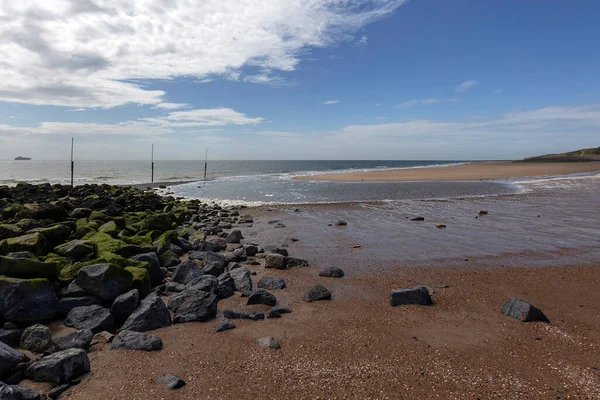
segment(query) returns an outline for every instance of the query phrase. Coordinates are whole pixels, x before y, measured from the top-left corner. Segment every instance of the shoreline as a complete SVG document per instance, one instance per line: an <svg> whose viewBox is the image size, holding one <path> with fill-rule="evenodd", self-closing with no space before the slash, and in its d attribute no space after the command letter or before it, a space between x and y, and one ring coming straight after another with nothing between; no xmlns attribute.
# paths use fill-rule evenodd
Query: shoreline
<svg viewBox="0 0 600 400"><path fill-rule="evenodd" d="M332 173L304 176L297 176L291 179L296 180L336 182L399 182L422 181L468 181L491 180L502 180L518 178L539 177L600 172L600 162L595 161L578 163L573 162L565 163L519 163L504 161L482 161L455 165L451 164L443 166L402 169L393 169L380 171Z"/></svg>

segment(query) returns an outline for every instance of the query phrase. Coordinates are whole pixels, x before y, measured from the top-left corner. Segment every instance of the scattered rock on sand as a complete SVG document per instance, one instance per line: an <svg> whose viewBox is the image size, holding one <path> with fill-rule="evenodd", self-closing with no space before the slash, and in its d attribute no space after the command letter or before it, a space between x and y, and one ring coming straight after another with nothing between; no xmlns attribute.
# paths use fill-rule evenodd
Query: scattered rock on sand
<svg viewBox="0 0 600 400"><path fill-rule="evenodd" d="M410 219L412 220L410 221L423 221L426 219L423 217L415 217Z"/></svg>
<svg viewBox="0 0 600 400"><path fill-rule="evenodd" d="M325 300L331 300L331 292L327 289L321 285L314 285L304 297L303 300L306 302L311 302Z"/></svg>
<svg viewBox="0 0 600 400"><path fill-rule="evenodd" d="M541 310L525 301L517 298L512 298L506 302L501 309L501 311L504 315L512 317L520 321L525 322L538 321L545 322L549 322L548 318L545 315Z"/></svg>
<svg viewBox="0 0 600 400"><path fill-rule="evenodd" d="M436 224L436 228L440 229L448 227L444 224Z"/></svg>
<svg viewBox="0 0 600 400"><path fill-rule="evenodd" d="M64 325L69 327L73 327L77 329L88 329L95 333L107 330L108 331L112 330L114 325L114 319L109 310L98 305L91 305L93 306L77 307L70 311L65 320Z"/></svg>
<svg viewBox="0 0 600 400"><path fill-rule="evenodd" d="M124 322L131 314L137 307L139 302L139 293L137 289L133 289L121 295L116 298L113 303L110 310L115 320L118 323Z"/></svg>
<svg viewBox="0 0 600 400"><path fill-rule="evenodd" d="M228 309L223 311L223 317L227 319L250 319L255 321L257 320L261 320L265 318L264 313L259 311L251 310L230 310Z"/></svg>
<svg viewBox="0 0 600 400"><path fill-rule="evenodd" d="M428 289L424 286L415 286L417 287L406 288L394 290L391 291L389 297L391 306L406 305L429 305L434 304L430 296Z"/></svg>
<svg viewBox="0 0 600 400"><path fill-rule="evenodd" d="M16 328L17 329L0 329L0 341L10 346L19 346L21 336L24 331L25 330Z"/></svg>
<svg viewBox="0 0 600 400"><path fill-rule="evenodd" d="M157 351L163 349L163 343L160 337L153 335L137 332L127 330L123 330L115 336L111 344L111 350L118 350L120 349L146 351Z"/></svg>
<svg viewBox="0 0 600 400"><path fill-rule="evenodd" d="M280 254L274 253L269 253L271 254L266 254L265 259L265 268L284 269L286 268L286 257Z"/></svg>
<svg viewBox="0 0 600 400"><path fill-rule="evenodd" d="M158 382L163 384L170 390L174 390L179 389L185 386L187 384L180 377L173 375L166 375L158 379Z"/></svg>
<svg viewBox="0 0 600 400"><path fill-rule="evenodd" d="M58 385L51 390L48 394L48 398L52 399L56 399L60 397L60 395L67 391L70 388L80 383L80 380L72 380L72 381L59 385Z"/></svg>
<svg viewBox="0 0 600 400"><path fill-rule="evenodd" d="M55 339L56 349L59 351L68 349L73 348L79 348L83 349L87 351L94 336L93 331L86 329L82 329L71 333L65 336Z"/></svg>
<svg viewBox="0 0 600 400"><path fill-rule="evenodd" d="M214 294L198 290L189 294L178 308L173 319L173 323L182 323L196 321L204 322L216 316L218 297Z"/></svg>
<svg viewBox="0 0 600 400"><path fill-rule="evenodd" d="M0 381L0 399L13 400L41 400L46 398L41 394L30 389L14 385L8 385Z"/></svg>
<svg viewBox="0 0 600 400"><path fill-rule="evenodd" d="M240 230L234 230L230 232L225 239L226 242L229 243L240 243L241 239L245 239L244 238Z"/></svg>
<svg viewBox="0 0 600 400"><path fill-rule="evenodd" d="M275 306L277 302L275 296L267 291L262 289L253 292L248 298L247 305L263 304L270 306Z"/></svg>
<svg viewBox="0 0 600 400"><path fill-rule="evenodd" d="M489 214L488 213L488 211L484 210L479 210L477 214L480 216L485 215Z"/></svg>
<svg viewBox="0 0 600 400"><path fill-rule="evenodd" d="M0 380L2 380L9 375L10 372L21 362L25 361L25 357L23 355L4 343L0 342Z"/></svg>
<svg viewBox="0 0 600 400"><path fill-rule="evenodd" d="M76 284L89 293L105 301L113 301L116 297L130 289L133 282L133 276L129 271L111 264L95 264L82 268L79 272L76 279Z"/></svg>
<svg viewBox="0 0 600 400"><path fill-rule="evenodd" d="M98 333L94 335L91 342L90 343L89 350L90 352L94 351L101 350L106 344L111 343L114 338L114 335L109 332L105 331Z"/></svg>
<svg viewBox="0 0 600 400"><path fill-rule="evenodd" d="M323 267L325 268L321 268L318 274L319 276L324 277L340 278L344 276L344 272L342 269L335 267Z"/></svg>
<svg viewBox="0 0 600 400"><path fill-rule="evenodd" d="M335 222L335 226L347 226L347 222L343 220L339 220Z"/></svg>
<svg viewBox="0 0 600 400"><path fill-rule="evenodd" d="M123 330L131 330L141 332L152 330L171 325L172 321L169 311L161 298L155 294L150 294L140 302L140 304L129 317L125 322L121 328Z"/></svg>
<svg viewBox="0 0 600 400"><path fill-rule="evenodd" d="M307 260L291 257L286 257L285 262L286 268L302 267L306 267L309 266L309 262Z"/></svg>
<svg viewBox="0 0 600 400"><path fill-rule="evenodd" d="M34 353L41 353L52 345L52 333L48 327L40 324L35 324L25 329L21 337L20 342L20 347L25 350L28 350Z"/></svg>
<svg viewBox="0 0 600 400"><path fill-rule="evenodd" d="M87 295L79 297L66 297L59 300L58 305L59 311L59 315L65 316L73 309L78 307L82 307L94 305L101 305L101 300L94 296Z"/></svg>
<svg viewBox="0 0 600 400"><path fill-rule="evenodd" d="M90 368L90 362L84 349L68 349L49 355L34 363L29 368L29 376L32 381L44 381L62 383L71 380L89 372Z"/></svg>
<svg viewBox="0 0 600 400"><path fill-rule="evenodd" d="M270 336L267 336L256 340L257 345L261 347L273 349L279 349L281 348L279 343L278 342L274 337Z"/></svg>
<svg viewBox="0 0 600 400"><path fill-rule="evenodd" d="M215 332L219 332L227 330L235 329L236 328L235 324L230 320L232 319L221 319L215 326Z"/></svg>
<svg viewBox="0 0 600 400"><path fill-rule="evenodd" d="M180 283L185 285L194 279L205 274L193 261L187 261L178 265L172 277L172 282Z"/></svg>
<svg viewBox="0 0 600 400"><path fill-rule="evenodd" d="M252 284L250 271L244 267L239 267L241 268L236 268L229 271L230 276L234 279L235 290L243 292L248 290L252 291Z"/></svg>
<svg viewBox="0 0 600 400"><path fill-rule="evenodd" d="M283 289L287 286L285 280L279 277L269 276L264 276L257 282L257 287L261 289L272 290Z"/></svg>

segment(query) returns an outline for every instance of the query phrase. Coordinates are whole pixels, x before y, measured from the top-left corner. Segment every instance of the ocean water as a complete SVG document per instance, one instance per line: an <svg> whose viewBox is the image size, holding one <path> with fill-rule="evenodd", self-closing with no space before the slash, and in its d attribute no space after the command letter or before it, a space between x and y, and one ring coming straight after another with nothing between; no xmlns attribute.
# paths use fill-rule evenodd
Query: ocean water
<svg viewBox="0 0 600 400"><path fill-rule="evenodd" d="M359 182L350 183L338 182L317 182L292 180L293 176L402 168L422 168L460 163L465 161L404 161L400 160L334 161L209 161L207 179L203 181L204 161L155 161L154 182L173 182L190 181L190 183L172 186L167 190L178 196L218 201L231 204L257 205L272 203L302 203L444 198L472 196L485 196L517 192L518 188L507 183L491 182ZM76 161L74 183L78 185L89 183L130 184L150 183L151 167L148 161ZM70 182L70 165L68 161L0 161L0 185L13 185L21 181L32 183L61 183L66 184Z"/></svg>

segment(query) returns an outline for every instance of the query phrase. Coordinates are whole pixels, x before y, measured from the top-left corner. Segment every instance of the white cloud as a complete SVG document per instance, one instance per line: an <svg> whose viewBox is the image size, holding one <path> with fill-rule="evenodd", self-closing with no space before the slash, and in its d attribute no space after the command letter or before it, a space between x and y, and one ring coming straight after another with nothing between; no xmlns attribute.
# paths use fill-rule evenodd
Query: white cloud
<svg viewBox="0 0 600 400"><path fill-rule="evenodd" d="M356 43L360 45L367 45L368 41L368 39L367 35L363 35Z"/></svg>
<svg viewBox="0 0 600 400"><path fill-rule="evenodd" d="M453 98L426 98L422 99L413 99L405 101L395 107L396 108L402 108L414 106L419 105L430 105L438 103L443 103L454 102L457 100Z"/></svg>
<svg viewBox="0 0 600 400"><path fill-rule="evenodd" d="M340 103L340 100L328 100L323 102L322 103L322 104L327 105L331 105Z"/></svg>
<svg viewBox="0 0 600 400"><path fill-rule="evenodd" d="M108 1L86 0L22 0L18 2L0 1L0 75L0 101L44 105L109 108L129 103L157 105L163 101L164 91L147 89L141 80L170 79L177 77L193 77L200 81L220 75L230 79L240 79L243 74L242 67L249 66L264 71L293 71L308 48L333 45L341 41L352 40L352 33L368 24L393 13L406 0L213 0L191 1L156 0L112 0ZM266 81L265 74L247 80L253 82Z"/></svg>
<svg viewBox="0 0 600 400"><path fill-rule="evenodd" d="M291 138L299 136L299 134L294 132L276 131L260 131L258 132L253 132L257 135L262 136L267 136L277 138Z"/></svg>
<svg viewBox="0 0 600 400"><path fill-rule="evenodd" d="M475 80L468 80L459 84L456 88L456 92L465 92L471 89L477 85L479 83Z"/></svg>
<svg viewBox="0 0 600 400"><path fill-rule="evenodd" d="M492 92L494 94L502 93L503 91L503 89L499 89Z"/></svg>
<svg viewBox="0 0 600 400"><path fill-rule="evenodd" d="M190 107L190 105L186 103L173 103L163 102L158 104L154 107L161 109L171 110L175 109L188 108Z"/></svg>

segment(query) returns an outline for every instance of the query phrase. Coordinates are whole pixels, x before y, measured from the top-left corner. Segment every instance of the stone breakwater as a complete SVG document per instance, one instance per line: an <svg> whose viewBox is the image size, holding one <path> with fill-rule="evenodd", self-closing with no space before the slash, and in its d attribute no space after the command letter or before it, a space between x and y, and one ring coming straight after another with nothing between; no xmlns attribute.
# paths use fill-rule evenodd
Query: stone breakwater
<svg viewBox="0 0 600 400"><path fill-rule="evenodd" d="M243 207L224 208L217 205L160 196L151 190L104 185L65 186L19 184L15 187L0 187L0 323L0 394L22 398L45 398L46 395L16 385L24 379L55 383L55 388L47 395L54 398L78 382L78 378L91 370L87 352L107 348L157 352L164 346L160 337L145 332L178 323L214 320L219 300L238 294L248 298L248 305L266 305L272 308L266 313L266 318L277 318L293 310L280 304L270 291L285 287L285 281L278 277L264 277L254 289L250 270L243 265L258 265L261 258L266 268L282 269L309 265L305 260L290 257L284 247L265 246L245 241L240 228L252 226L253 216L243 214ZM230 319L241 318L264 319L265 314L259 310L221 310L226 318L216 323L215 332L236 328ZM56 319L75 330L63 337L53 337L48 324ZM265 339L266 347L278 348L274 341Z"/></svg>

